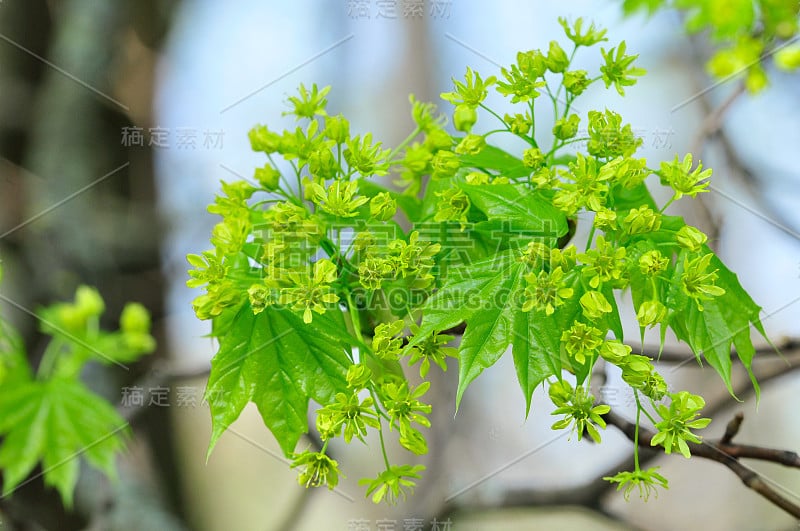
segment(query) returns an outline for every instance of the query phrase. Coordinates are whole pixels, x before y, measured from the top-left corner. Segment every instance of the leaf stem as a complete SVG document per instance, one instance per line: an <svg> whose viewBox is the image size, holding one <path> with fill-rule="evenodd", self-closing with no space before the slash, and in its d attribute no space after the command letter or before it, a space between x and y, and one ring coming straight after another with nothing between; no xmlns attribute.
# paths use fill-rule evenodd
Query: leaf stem
<svg viewBox="0 0 800 531"><path fill-rule="evenodd" d="M361 327L360 317L358 311L353 302L350 291L346 289L345 295L348 308L349 315L351 322L355 334L360 343L364 343Z"/></svg>
<svg viewBox="0 0 800 531"><path fill-rule="evenodd" d="M383 432L382 423L379 418L380 425L379 432L380 441L381 445L381 449L385 465L387 470L391 470L391 467L386 450Z"/></svg>
<svg viewBox="0 0 800 531"><path fill-rule="evenodd" d="M396 155L412 141L418 134L422 132L421 127L417 126L413 132L408 136L398 145L390 152L386 159L387 160L392 161Z"/></svg>
<svg viewBox="0 0 800 531"><path fill-rule="evenodd" d="M594 236L596 228L593 223L589 233L584 253L590 249Z"/></svg>
<svg viewBox="0 0 800 531"><path fill-rule="evenodd" d="M491 114L499 120L506 128L508 131L508 126L503 118L501 117L495 112L484 104L480 102L479 106L483 109Z"/></svg>
<svg viewBox="0 0 800 531"><path fill-rule="evenodd" d="M674 194L660 210L659 213L663 213L676 199L676 197Z"/></svg>
<svg viewBox="0 0 800 531"><path fill-rule="evenodd" d="M634 460L635 472L640 472L639 459L639 437L640 419L640 415L642 408L638 394L638 390L634 389L634 395L637 407L635 424L634 441Z"/></svg>

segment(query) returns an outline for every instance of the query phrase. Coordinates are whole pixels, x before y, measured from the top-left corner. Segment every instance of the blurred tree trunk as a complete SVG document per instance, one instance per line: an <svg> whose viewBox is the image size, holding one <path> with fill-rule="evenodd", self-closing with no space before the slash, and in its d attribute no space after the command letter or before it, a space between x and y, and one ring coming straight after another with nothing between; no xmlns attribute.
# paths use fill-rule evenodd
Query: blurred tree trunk
<svg viewBox="0 0 800 531"><path fill-rule="evenodd" d="M114 326L124 303L133 300L143 303L152 313L157 338L164 337L158 327L163 313L164 282L160 266L161 227L157 215L152 153L145 138L144 145L124 146L122 133L135 125L147 131L151 110L156 51L163 39L174 2L88 2L77 0L50 2L35 0L0 4L0 86L5 97L0 100L0 155L5 159L0 166L0 252L8 274L2 290L19 305L29 309L60 299L71 298L78 284L96 285L106 301L106 326ZM98 510L113 511L115 492L136 490L125 487L142 479L121 477L122 487L104 490L104 496L79 491L99 487L95 477L90 482L80 482L76 496L81 517L64 511L57 496L37 479L19 490L10 502L12 518L36 529L35 522L47 529L81 528ZM150 451L139 457L147 468L157 470L167 505L179 513L180 507L167 409L152 407L139 420ZM165 352L161 350L127 372L117 368L91 367L86 379L94 390L118 405L122 386L131 385ZM27 315L8 315L23 328L35 364L42 346L34 344L36 323Z"/></svg>

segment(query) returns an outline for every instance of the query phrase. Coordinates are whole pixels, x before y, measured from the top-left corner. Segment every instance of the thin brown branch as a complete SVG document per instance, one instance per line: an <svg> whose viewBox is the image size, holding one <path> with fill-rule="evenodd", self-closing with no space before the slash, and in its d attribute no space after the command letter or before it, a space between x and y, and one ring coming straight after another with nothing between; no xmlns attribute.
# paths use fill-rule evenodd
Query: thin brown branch
<svg viewBox="0 0 800 531"><path fill-rule="evenodd" d="M674 349L666 348L659 353L650 351L646 346L643 353L661 363L686 363L696 360L696 356L690 350L678 348ZM794 350L800 348L800 342L796 339L792 338L774 346L768 346L760 347L755 349L756 359L767 357L775 357L782 356L782 352ZM634 351L642 351L641 345L633 344Z"/></svg>
<svg viewBox="0 0 800 531"><path fill-rule="evenodd" d="M703 150L704 145L708 139L714 136L720 131L725 115L732 105L741 95L745 93L745 84L742 82L737 84L735 88L717 108L708 111L699 128L691 145L690 153L692 153L699 159ZM700 98L706 108L708 106L705 99Z"/></svg>
<svg viewBox="0 0 800 531"><path fill-rule="evenodd" d="M724 434L720 440L720 444L727 445L731 443L733 438L737 435L739 431L744 418L744 414L742 412L738 412L731 420L726 426L726 430Z"/></svg>
<svg viewBox="0 0 800 531"><path fill-rule="evenodd" d="M731 444L725 445L717 441L705 441L700 444L690 443L692 456L711 460L724 465L737 475L746 486L780 508L796 518L800 518L800 505L789 500L775 489L759 474L739 461L739 457L746 457L784 464L787 452L780 450ZM614 426L624 433L631 441L635 440L637 425L612 411L603 416L607 423ZM649 448L655 432L649 429L639 426L638 442L640 446ZM797 466L798 456L792 452L788 452L793 454L788 461L793 464L787 466Z"/></svg>
<svg viewBox="0 0 800 531"><path fill-rule="evenodd" d="M787 467L800 468L800 456L797 452L785 450L781 450L757 446L738 444L725 444L720 441L715 446L715 447L734 458L747 458L776 463Z"/></svg>

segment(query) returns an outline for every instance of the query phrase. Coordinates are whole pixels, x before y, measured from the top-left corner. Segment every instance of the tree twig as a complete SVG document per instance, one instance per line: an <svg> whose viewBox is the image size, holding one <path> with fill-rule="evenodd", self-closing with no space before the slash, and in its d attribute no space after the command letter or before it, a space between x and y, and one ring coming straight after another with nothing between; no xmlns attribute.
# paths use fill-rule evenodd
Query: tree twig
<svg viewBox="0 0 800 531"><path fill-rule="evenodd" d="M736 87L725 99L721 104L712 110L708 109L708 112L702 122L692 142L690 151L695 157L699 159L703 150L704 145L708 139L716 135L720 130L726 113L740 96L745 93L746 88L744 82L739 82ZM705 107L708 107L706 100L701 98Z"/></svg>
<svg viewBox="0 0 800 531"><path fill-rule="evenodd" d="M800 505L791 501L775 489L759 474L739 461L739 457L745 457L783 464L800 468L800 460L796 453L766 448L731 444L723 444L719 441L704 441L699 444L690 443L692 456L715 461L724 465L737 475L746 486L780 508L796 518L800 518ZM604 417L607 423L614 426L624 433L632 442L635 438L636 430L635 424L613 411L609 411ZM650 448L652 439L655 434L652 430L640 426L638 436L639 446Z"/></svg>

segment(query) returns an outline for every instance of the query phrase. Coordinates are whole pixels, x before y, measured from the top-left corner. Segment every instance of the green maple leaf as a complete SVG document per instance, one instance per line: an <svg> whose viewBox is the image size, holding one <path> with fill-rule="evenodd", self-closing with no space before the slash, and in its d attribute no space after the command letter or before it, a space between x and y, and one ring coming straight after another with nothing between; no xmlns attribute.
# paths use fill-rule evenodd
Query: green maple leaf
<svg viewBox="0 0 800 531"><path fill-rule="evenodd" d="M507 251L493 259L480 262L457 270L449 276L445 285L430 298L423 307L424 315L420 331L411 339L406 349L411 348L434 331L443 331L465 321L466 327L459 349L459 382L456 401L458 406L468 385L486 369L495 364L511 345L518 379L526 401L526 415L529 410L532 392L546 377L560 373L560 331L554 319L532 312L526 313L521 310L521 296L525 286L524 276L528 270L524 264L516 260L517 253Z"/></svg>
<svg viewBox="0 0 800 531"><path fill-rule="evenodd" d="M488 229L497 230L498 226L503 226L529 241L535 237L555 239L567 233L568 229L566 216L538 193L532 192L525 187L511 184L501 184L489 186L474 186L465 184L460 187L468 194L473 205L485 214L488 220L476 226L476 230Z"/></svg>
<svg viewBox="0 0 800 531"><path fill-rule="evenodd" d="M68 508L72 506L73 492L79 474L79 458L83 457L93 466L112 476L114 472L114 456L124 445L124 437L129 431L128 423L102 398L92 393L80 382L63 379L56 379L46 382L29 380L4 387L0 399L0 434L5 436L0 452L0 467L4 472L4 496L9 495L30 473L36 464L41 461L45 484L56 487Z"/></svg>
<svg viewBox="0 0 800 531"><path fill-rule="evenodd" d="M479 154L471 155L462 155L459 157L463 165L483 169L488 169L497 170L502 175L511 179L528 176L531 170L523 164L522 160L492 145L486 145Z"/></svg>
<svg viewBox="0 0 800 531"><path fill-rule="evenodd" d="M314 316L313 324L305 324L301 315L285 308L269 307L255 316L249 304L245 304L237 314L221 342L219 351L213 359L206 394L211 410L213 428L208 452L209 456L221 434L237 419L245 405L251 401L255 403L264 421L287 456L293 452L299 439L308 429L307 413L309 398L321 404L330 403L336 393L347 391L346 373L351 362L346 354L348 345L353 340L348 335L341 315L334 312Z"/></svg>
<svg viewBox="0 0 800 531"><path fill-rule="evenodd" d="M685 341L699 358L701 353L711 366L718 372L731 394L733 394L731 379L731 347L734 346L739 359L749 375L757 397L760 390L751 367L755 352L750 333L752 326L766 339L767 337L759 316L761 309L753 300L740 284L738 277L723 264L715 254L710 262L710 269L717 270L718 277L715 284L725 290L724 294L703 302L703 311L698 310L698 305L673 289L672 299L683 308L671 317L670 324L679 339ZM682 270L679 266L676 270L676 279ZM708 247L704 245L704 253L712 252Z"/></svg>

